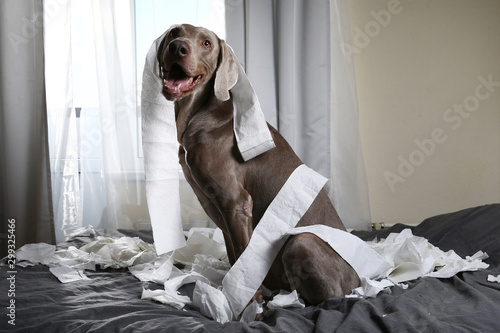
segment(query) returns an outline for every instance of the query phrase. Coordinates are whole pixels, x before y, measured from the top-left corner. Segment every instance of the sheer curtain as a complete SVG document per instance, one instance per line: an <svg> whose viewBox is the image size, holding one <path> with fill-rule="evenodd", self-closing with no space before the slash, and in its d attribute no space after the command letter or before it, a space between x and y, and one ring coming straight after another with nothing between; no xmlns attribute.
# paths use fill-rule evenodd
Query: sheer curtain
<svg viewBox="0 0 500 333"><path fill-rule="evenodd" d="M135 46L134 1L67 1L63 2L46 0L44 6L46 21L44 34L46 67L45 74L48 118L49 118L53 195L57 241L61 240L76 229L89 224L97 228L114 228L135 229L137 221L149 218L144 203L143 166L139 150Z"/></svg>
<svg viewBox="0 0 500 333"><path fill-rule="evenodd" d="M149 216L146 201L141 136L140 101L142 73L146 54L153 41L172 25L183 22L207 26L224 37L223 0L200 1L192 0L175 1L171 0L94 0L90 1L72 0L66 1L44 0L46 24L44 38L45 45L47 100L54 209L57 240L61 241L75 230L88 225L98 228L150 229ZM183 219L186 228L190 226L208 226L208 220L187 184L181 179L180 190Z"/></svg>
<svg viewBox="0 0 500 333"><path fill-rule="evenodd" d="M330 187L330 196L347 228L365 229L370 219L367 183L359 135L356 92L352 65L348 62L341 46L351 38L347 0L286 0L246 0L238 1L226 0L227 40L244 66L260 100L268 121L280 131L305 163L331 180Z"/></svg>
<svg viewBox="0 0 500 333"><path fill-rule="evenodd" d="M11 246L14 234L16 248L28 243L42 242L55 243L53 222L47 137L47 128L43 71L43 16L41 0L25 1L9 0L0 2L0 96L0 237L0 257L6 256L8 241ZM12 227L7 230L8 222Z"/></svg>

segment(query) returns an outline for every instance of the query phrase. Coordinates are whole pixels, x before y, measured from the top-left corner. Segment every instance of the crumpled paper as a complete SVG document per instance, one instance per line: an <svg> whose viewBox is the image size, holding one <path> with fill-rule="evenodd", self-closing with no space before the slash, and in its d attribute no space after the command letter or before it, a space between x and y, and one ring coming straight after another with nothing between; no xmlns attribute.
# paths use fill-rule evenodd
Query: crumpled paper
<svg viewBox="0 0 500 333"><path fill-rule="evenodd" d="M380 292L387 289L392 286L399 285L403 282L414 280L421 277L449 278L462 271L474 271L480 269L484 269L489 267L489 265L481 261L489 257L486 253L479 251L473 255L464 259L459 256L452 250L445 252L429 243L427 239L413 235L410 229L405 229L399 233L392 233L385 239L368 242L366 244L379 254L391 265L391 269L385 273L381 280L374 280L367 278L361 279L361 286L353 290L353 295L357 295L365 297L374 297Z"/></svg>
<svg viewBox="0 0 500 333"><path fill-rule="evenodd" d="M128 237L114 238L99 236L97 240L89 243L81 247L79 250L96 255L95 260L103 269L110 267L113 268L121 268L149 262L157 258L157 255L154 246L143 241L139 237L132 238Z"/></svg>
<svg viewBox="0 0 500 333"><path fill-rule="evenodd" d="M200 309L204 315L213 316L219 320L226 320L227 312L224 308L220 307L221 291L217 289L222 283L222 279L230 268L224 243L220 242L220 234L218 230L202 228L190 232L185 247L162 255L157 259L149 263L128 268L132 274L142 281L149 281L163 284L165 293L169 298L157 291L152 294L146 290L142 298L151 299L181 308L180 302L184 299L184 304L192 304ZM187 283L197 283L196 294L192 301L188 298L171 298L178 294L178 289ZM177 268L174 264L183 264L183 269ZM168 268L161 269L162 265L168 265Z"/></svg>
<svg viewBox="0 0 500 333"><path fill-rule="evenodd" d="M163 284L170 278L174 269L176 269L173 265L173 257L171 256L163 255L153 261L146 263L138 264L134 266L129 267L129 271L137 278L142 281L155 282L153 283Z"/></svg>
<svg viewBox="0 0 500 333"><path fill-rule="evenodd" d="M66 249L56 250L56 246L43 243L27 244L23 246L16 251L16 265L23 267L32 266L38 264L42 264L49 266L51 273L55 276L63 283L74 282L78 280L88 280L88 277L84 274L84 270L95 270L97 264L102 268L120 268L133 266L151 262L159 259L152 244L148 244L137 237L133 238L127 237L115 238L98 236L96 240L89 243L83 246L78 249L74 246L70 246ZM85 234L91 235L95 235L95 232L86 227ZM79 237L83 235L80 232L74 235ZM155 275L151 274L154 280ZM147 277L151 280L151 276Z"/></svg>
<svg viewBox="0 0 500 333"><path fill-rule="evenodd" d="M275 295L273 299L266 304L269 309L280 308L305 308L305 303L299 296L296 290L291 292L283 290L281 290L279 294Z"/></svg>
<svg viewBox="0 0 500 333"><path fill-rule="evenodd" d="M33 266L39 264L48 264L55 252L56 246L43 243L34 243L32 244L27 244L23 246L16 251L16 265L23 267Z"/></svg>
<svg viewBox="0 0 500 333"><path fill-rule="evenodd" d="M199 307L201 313L206 316L210 317L221 323L225 323L233 319L233 315L228 301L222 291L209 285L201 281L197 281L193 293L193 303Z"/></svg>
<svg viewBox="0 0 500 333"><path fill-rule="evenodd" d="M191 303L190 297L180 295L176 292L172 292L169 290L164 290L160 289L156 290L151 290L144 288L141 298L148 300L154 300L161 303L165 304L170 305L178 309L182 309L185 305Z"/></svg>
<svg viewBox="0 0 500 333"><path fill-rule="evenodd" d="M495 282L500 283L500 275L496 276L496 277L493 275L489 274L487 278L487 281L490 282Z"/></svg>
<svg viewBox="0 0 500 333"><path fill-rule="evenodd" d="M219 230L200 229L189 232L189 237L184 248L158 256L154 251L154 246L144 242L137 238L124 237L113 239L102 237L78 249L72 246L63 250L55 250L55 246L42 243L25 245L16 252L19 265L45 264L56 277L63 283L89 280L83 270L94 270L96 265L104 267L129 267L130 272L141 281L147 281L163 284L164 288L156 290L143 289L142 298L156 301L182 309L187 303L199 308L203 314L221 322L239 319L244 322L251 322L258 313L262 312L262 305L254 301L238 316L231 307L229 299L223 289L223 279L227 277L230 267ZM403 282L426 276L445 278L450 277L461 271L470 271L489 267L482 260L487 258L487 254L480 251L470 257L462 258L453 251L444 252L431 244L424 238L415 236L408 229L396 234L391 234L386 239L364 243L359 239L353 241L365 244L369 251L361 245L354 247L354 257L359 257L362 263L364 255L372 256L374 252L389 265L384 274L372 273L372 278L360 275L361 286L353 290L352 294L345 297L374 297L381 292L390 292L390 287L397 285L403 288L408 288ZM314 232L323 239L342 243L338 247L348 262L352 262L352 254L342 249L347 243L352 245L353 239L342 231L332 231L331 228L321 226L317 228L295 228L286 234L297 234L301 232ZM300 308L305 306L297 292L280 291L266 306L270 308ZM179 294L179 288L188 283L196 283L193 299ZM489 274L488 281L498 282L499 278ZM258 266L254 257L251 262L253 268ZM183 264L183 269L178 268L175 264ZM207 251L203 255L198 251ZM355 270L358 264L353 263ZM342 233L346 234L342 241Z"/></svg>

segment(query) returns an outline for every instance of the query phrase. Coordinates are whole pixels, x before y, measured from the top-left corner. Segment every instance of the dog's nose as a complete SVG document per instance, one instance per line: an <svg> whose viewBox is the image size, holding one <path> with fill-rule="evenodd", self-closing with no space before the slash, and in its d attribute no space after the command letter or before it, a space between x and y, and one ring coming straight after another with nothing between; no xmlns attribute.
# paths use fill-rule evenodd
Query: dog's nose
<svg viewBox="0 0 500 333"><path fill-rule="evenodd" d="M186 42L178 40L174 40L176 41L172 41L169 45L169 53L175 57L184 57L190 54L190 50L189 46Z"/></svg>

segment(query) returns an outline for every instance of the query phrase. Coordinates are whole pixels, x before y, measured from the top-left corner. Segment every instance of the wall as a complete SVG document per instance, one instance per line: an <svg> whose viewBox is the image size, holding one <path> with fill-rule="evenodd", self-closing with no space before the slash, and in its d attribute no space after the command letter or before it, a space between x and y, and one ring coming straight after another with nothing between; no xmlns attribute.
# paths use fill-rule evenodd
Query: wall
<svg viewBox="0 0 500 333"><path fill-rule="evenodd" d="M467 0L370 0L349 0L353 40L352 45L344 45L346 52L352 53L356 71L361 135L369 185L370 203L373 221L391 223L418 223L427 217L479 205L500 201L500 0L471 1Z"/></svg>

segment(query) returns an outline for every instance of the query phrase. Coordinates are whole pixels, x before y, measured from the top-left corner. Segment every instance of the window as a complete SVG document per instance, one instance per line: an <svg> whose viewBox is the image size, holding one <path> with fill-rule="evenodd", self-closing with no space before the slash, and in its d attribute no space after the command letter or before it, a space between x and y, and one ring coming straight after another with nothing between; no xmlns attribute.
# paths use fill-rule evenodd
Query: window
<svg viewBox="0 0 500 333"><path fill-rule="evenodd" d="M173 24L187 23L204 26L216 32L221 38L225 38L224 0L148 0L104 2L77 0L62 3L46 0L45 27L44 27L46 86L53 196L57 241L63 241L65 235L80 227L88 225L101 228L136 228L137 222L148 218L145 197L141 139L140 100L143 67L146 54L153 41ZM194 207L197 203L193 196L184 196L188 206ZM197 218L197 208L189 208L189 219Z"/></svg>

